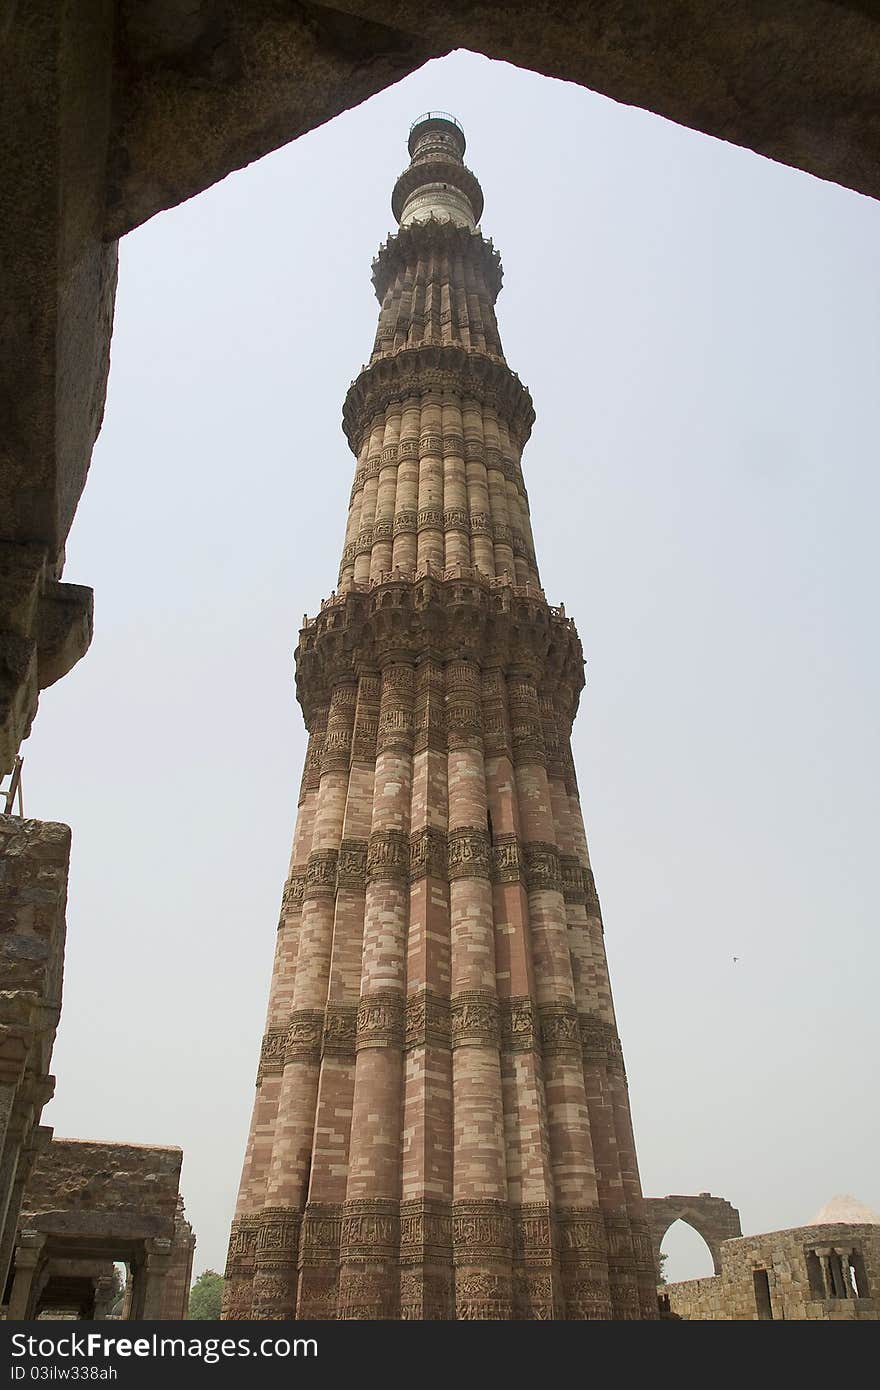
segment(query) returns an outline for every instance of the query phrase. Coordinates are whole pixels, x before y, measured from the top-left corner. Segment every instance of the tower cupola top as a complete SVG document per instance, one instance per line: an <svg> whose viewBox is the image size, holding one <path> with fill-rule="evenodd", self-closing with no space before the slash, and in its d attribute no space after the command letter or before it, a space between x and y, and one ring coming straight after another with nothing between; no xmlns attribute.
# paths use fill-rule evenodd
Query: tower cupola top
<svg viewBox="0 0 880 1390"><path fill-rule="evenodd" d="M408 149L411 157L426 157L429 151L444 151L452 153L455 158L462 159L466 148L466 141L463 129L457 119L449 113L438 111L429 111L418 117L411 125L408 142Z"/></svg>
<svg viewBox="0 0 880 1390"><path fill-rule="evenodd" d="M432 219L475 229L483 209L482 190L475 176L463 163L466 141L463 129L454 116L442 111L430 111L418 117L411 126L408 141L411 164L398 178L392 197L392 210L401 226Z"/></svg>

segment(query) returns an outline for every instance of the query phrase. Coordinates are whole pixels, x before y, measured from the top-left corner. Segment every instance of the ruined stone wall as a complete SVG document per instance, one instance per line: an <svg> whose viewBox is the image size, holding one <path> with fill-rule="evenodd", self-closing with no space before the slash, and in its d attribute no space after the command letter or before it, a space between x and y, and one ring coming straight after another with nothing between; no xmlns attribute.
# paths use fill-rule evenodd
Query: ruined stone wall
<svg viewBox="0 0 880 1390"><path fill-rule="evenodd" d="M175 1225L175 1229L164 1287L162 1310L162 1319L178 1320L187 1318L189 1296L192 1279L192 1268L196 1241L192 1228L184 1213L183 1201L179 1197Z"/></svg>
<svg viewBox="0 0 880 1390"><path fill-rule="evenodd" d="M678 1195L644 1199L653 1243L655 1262L659 1268L662 1242L671 1225L678 1220L682 1220L703 1237L711 1253L716 1274L720 1272L720 1252L722 1242L742 1234L739 1212L725 1199L705 1193L694 1196Z"/></svg>
<svg viewBox="0 0 880 1390"><path fill-rule="evenodd" d="M0 1030L0 1291L5 1286L25 1183L42 1139L39 1129L42 1108L52 1094L54 1083L48 1072L61 1005L70 833L64 825L1 815L0 820Z"/></svg>
<svg viewBox="0 0 880 1390"><path fill-rule="evenodd" d="M76 1230L112 1228L119 1232L174 1239L182 1153L180 1149L55 1138L36 1159L21 1210L29 1226L42 1230Z"/></svg>
<svg viewBox="0 0 880 1390"><path fill-rule="evenodd" d="M874 1320L880 1319L880 1226L830 1224L762 1234L726 1241L721 1248L721 1272L718 1276L670 1284L664 1287L671 1311L685 1320L760 1320L754 1271L766 1271L770 1306L774 1320ZM847 1296L825 1296L828 1291L821 1269L821 1255L810 1270L809 1257L816 1251L856 1252L860 1261L859 1284L867 1296L856 1297L850 1287Z"/></svg>

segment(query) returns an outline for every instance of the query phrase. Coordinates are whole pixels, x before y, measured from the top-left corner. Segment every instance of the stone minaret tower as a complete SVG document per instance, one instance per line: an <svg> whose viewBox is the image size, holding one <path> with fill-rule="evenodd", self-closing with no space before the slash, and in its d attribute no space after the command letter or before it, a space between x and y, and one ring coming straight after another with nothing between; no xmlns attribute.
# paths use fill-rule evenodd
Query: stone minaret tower
<svg viewBox="0 0 880 1390"><path fill-rule="evenodd" d="M575 625L541 590L520 459L535 416L529 393L504 360L494 308L502 277L498 253L477 228L484 201L479 183L463 162L465 136L453 117L429 112L409 132L410 164L395 184L391 206L401 228L378 252L372 275L381 310L372 358L346 394L342 426L357 460L337 589L299 634L296 687L310 736L289 874L285 885L253 1117L230 1244L225 1318L649 1319L657 1314L655 1274L636 1161L625 1077L570 745L584 669Z"/></svg>

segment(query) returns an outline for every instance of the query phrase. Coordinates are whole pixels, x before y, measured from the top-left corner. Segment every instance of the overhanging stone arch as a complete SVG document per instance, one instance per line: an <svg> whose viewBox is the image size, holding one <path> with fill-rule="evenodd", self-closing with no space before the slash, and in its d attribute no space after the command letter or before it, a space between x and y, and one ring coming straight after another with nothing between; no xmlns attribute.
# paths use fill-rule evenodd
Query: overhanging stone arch
<svg viewBox="0 0 880 1390"><path fill-rule="evenodd" d="M89 648L93 595L85 586L61 582L65 546L103 414L116 283L116 241L121 235L394 83L431 59L462 48L568 81L879 198L880 141L874 100L880 76L880 17L856 0L781 0L766 23L746 0L657 0L646 22L645 7L628 0L593 0L589 5L543 0L539 8L523 0L496 7L441 0L429 7L389 0L299 0L283 7L265 0L235 7L222 0L86 0L67 8L48 0L5 1L0 24L0 186L5 194L1 243L8 272L0 402L6 448L0 463L0 636L6 657L0 677L0 774L8 773L36 712L39 691L62 677Z"/></svg>
<svg viewBox="0 0 880 1390"><path fill-rule="evenodd" d="M716 1274L721 1272L720 1245L725 1240L741 1236L742 1232L739 1212L724 1198L703 1193L698 1195L672 1195L660 1198L646 1198L645 1203L651 1234L656 1265L659 1270L661 1244L667 1232L675 1221L680 1220L691 1227L702 1237L709 1249Z"/></svg>

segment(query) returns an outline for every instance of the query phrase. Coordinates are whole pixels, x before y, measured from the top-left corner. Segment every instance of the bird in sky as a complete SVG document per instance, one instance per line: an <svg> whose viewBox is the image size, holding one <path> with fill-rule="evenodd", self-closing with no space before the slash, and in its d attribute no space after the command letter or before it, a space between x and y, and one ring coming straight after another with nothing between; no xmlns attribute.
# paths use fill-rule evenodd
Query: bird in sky
<svg viewBox="0 0 880 1390"><path fill-rule="evenodd" d="M740 958L734 955L732 958L733 959L733 963L737 963L738 962Z"/></svg>

